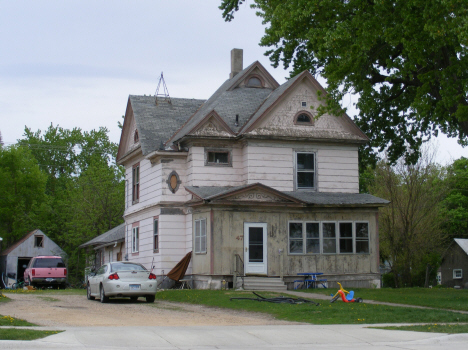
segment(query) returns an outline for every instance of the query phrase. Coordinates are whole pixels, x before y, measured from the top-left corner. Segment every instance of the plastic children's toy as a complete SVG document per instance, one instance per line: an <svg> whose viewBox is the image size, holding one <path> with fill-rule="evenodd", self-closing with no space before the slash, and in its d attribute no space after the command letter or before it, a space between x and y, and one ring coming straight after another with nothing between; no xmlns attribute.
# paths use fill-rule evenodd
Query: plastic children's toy
<svg viewBox="0 0 468 350"><path fill-rule="evenodd" d="M360 298L354 298L354 291L349 291L344 290L341 284L342 283L337 282L340 287L340 288L335 295L331 294L332 298L330 302L332 303L335 302L341 295L342 300L347 303L352 302L362 302L364 301Z"/></svg>

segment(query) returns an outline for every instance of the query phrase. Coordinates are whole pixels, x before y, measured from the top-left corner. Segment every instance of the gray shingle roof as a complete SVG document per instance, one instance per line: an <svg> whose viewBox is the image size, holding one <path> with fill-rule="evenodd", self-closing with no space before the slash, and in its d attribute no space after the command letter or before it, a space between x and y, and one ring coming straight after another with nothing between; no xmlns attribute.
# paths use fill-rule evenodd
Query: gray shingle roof
<svg viewBox="0 0 468 350"><path fill-rule="evenodd" d="M344 193L312 192L293 191L283 192L283 193L300 200L308 204L319 205L386 205L390 203L389 201L378 197L373 196L369 194L348 193Z"/></svg>
<svg viewBox="0 0 468 350"><path fill-rule="evenodd" d="M79 248L83 248L89 246L95 246L114 242L125 239L125 223L122 224L87 242L79 246Z"/></svg>
<svg viewBox="0 0 468 350"><path fill-rule="evenodd" d="M203 104L204 100L176 98L171 98L171 104L163 100L156 105L154 96L138 96L130 95L130 100L139 134L140 141L143 154L145 155L160 148L161 140L164 144L187 120L190 116L194 114L199 108Z"/></svg>
<svg viewBox="0 0 468 350"><path fill-rule="evenodd" d="M387 200L367 194L345 193L317 192L287 191L276 191L283 194L297 199L301 201L305 204L313 205L332 206L355 205L363 205L382 206L391 203ZM215 199L220 196L252 186L253 185L242 185L244 186L228 187L215 187L208 186L202 187L192 186L188 186L185 188L204 200L208 200Z"/></svg>
<svg viewBox="0 0 468 350"><path fill-rule="evenodd" d="M214 110L218 113L234 132L237 132L240 128L260 106L270 94L274 90L266 88L251 88L243 87L230 90L245 78L245 74L258 62L254 62L231 79L226 80L221 86L204 104L200 109L177 133L173 139L175 141L186 135L191 130L209 113ZM235 121L236 115L239 115L239 125L235 127Z"/></svg>

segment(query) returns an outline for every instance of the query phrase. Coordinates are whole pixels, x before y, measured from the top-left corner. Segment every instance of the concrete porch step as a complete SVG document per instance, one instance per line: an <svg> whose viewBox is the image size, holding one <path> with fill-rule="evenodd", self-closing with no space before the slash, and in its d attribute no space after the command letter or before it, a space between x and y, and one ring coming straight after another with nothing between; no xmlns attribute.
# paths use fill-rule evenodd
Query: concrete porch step
<svg viewBox="0 0 468 350"><path fill-rule="evenodd" d="M280 278L258 277L244 277L244 290L258 290L279 291L283 291L287 290L287 286L284 283Z"/></svg>

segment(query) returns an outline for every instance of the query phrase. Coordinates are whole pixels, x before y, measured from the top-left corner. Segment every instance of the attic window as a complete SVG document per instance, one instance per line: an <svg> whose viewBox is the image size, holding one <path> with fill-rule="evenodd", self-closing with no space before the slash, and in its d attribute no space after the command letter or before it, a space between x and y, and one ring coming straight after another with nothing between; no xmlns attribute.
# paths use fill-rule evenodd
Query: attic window
<svg viewBox="0 0 468 350"><path fill-rule="evenodd" d="M138 130L135 130L134 137L134 143L140 142L139 141L139 137Z"/></svg>
<svg viewBox="0 0 468 350"><path fill-rule="evenodd" d="M248 87L261 88L264 86L262 79L258 76L251 76L249 77L248 77L245 83L245 85Z"/></svg>
<svg viewBox="0 0 468 350"><path fill-rule="evenodd" d="M305 102L301 102L301 106L304 107L308 106L307 105L307 103Z"/></svg>
<svg viewBox="0 0 468 350"><path fill-rule="evenodd" d="M294 119L294 124L297 125L314 125L314 119L312 115L309 112L305 111L299 111L301 112L297 113Z"/></svg>
<svg viewBox="0 0 468 350"><path fill-rule="evenodd" d="M44 236L40 235L36 235L38 236L34 236L34 247L41 248L43 248Z"/></svg>

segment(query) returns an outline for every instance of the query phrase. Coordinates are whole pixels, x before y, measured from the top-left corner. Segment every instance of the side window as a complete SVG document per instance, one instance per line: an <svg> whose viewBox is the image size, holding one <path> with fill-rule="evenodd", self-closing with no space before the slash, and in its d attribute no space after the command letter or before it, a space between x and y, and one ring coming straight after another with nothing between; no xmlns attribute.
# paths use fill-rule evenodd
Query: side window
<svg viewBox="0 0 468 350"><path fill-rule="evenodd" d="M206 253L206 219L197 219L199 220L195 220L195 253Z"/></svg>
<svg viewBox="0 0 468 350"><path fill-rule="evenodd" d="M289 253L292 254L303 254L303 240L302 223L293 222L289 222Z"/></svg>
<svg viewBox="0 0 468 350"><path fill-rule="evenodd" d="M158 219L156 218L153 223L153 248L154 252L158 252L159 250L159 234Z"/></svg>
<svg viewBox="0 0 468 350"><path fill-rule="evenodd" d="M336 223L332 222L328 223L322 223L323 245L323 253L332 253L332 254L336 253Z"/></svg>
<svg viewBox="0 0 468 350"><path fill-rule="evenodd" d="M132 230L132 253L136 253L139 252L139 227L133 227Z"/></svg>
<svg viewBox="0 0 468 350"><path fill-rule="evenodd" d="M97 270L96 275L101 275L105 273L107 269L107 265L104 265L102 266Z"/></svg>
<svg viewBox="0 0 468 350"><path fill-rule="evenodd" d="M340 253L353 253L353 226L352 222L340 222L339 225L339 241Z"/></svg>
<svg viewBox="0 0 468 350"><path fill-rule="evenodd" d="M139 201L140 178L140 167L139 162L132 167L132 203L138 203Z"/></svg>
<svg viewBox="0 0 468 350"><path fill-rule="evenodd" d="M453 269L453 279L462 279L463 277L462 273L462 269Z"/></svg>
<svg viewBox="0 0 468 350"><path fill-rule="evenodd" d="M309 152L296 152L296 189L314 189L316 180L315 175L315 153Z"/></svg>

